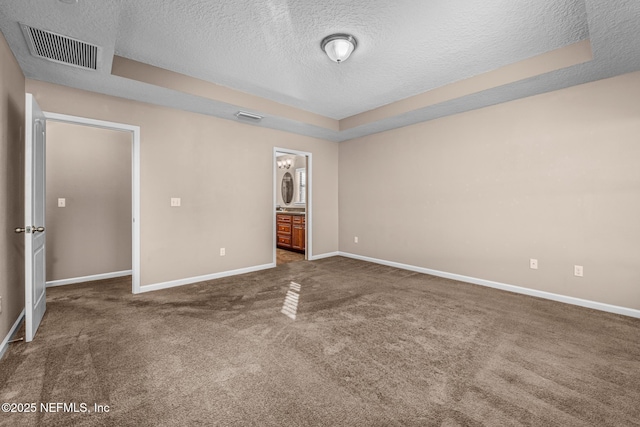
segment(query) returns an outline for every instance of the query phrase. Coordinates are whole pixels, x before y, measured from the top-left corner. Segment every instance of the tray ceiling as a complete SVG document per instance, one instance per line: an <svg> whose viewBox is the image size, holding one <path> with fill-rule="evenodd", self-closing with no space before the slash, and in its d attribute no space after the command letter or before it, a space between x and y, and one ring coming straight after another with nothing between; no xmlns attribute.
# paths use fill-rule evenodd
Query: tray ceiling
<svg viewBox="0 0 640 427"><path fill-rule="evenodd" d="M640 2L589 0L489 0L438 0L364 1L328 0L323 2L286 0L219 2L200 0L156 1L79 0L76 5L53 0L0 1L0 28L28 78L231 119L240 108L266 117L258 125L339 141L591 81L640 69ZM101 47L102 72L86 71L46 61L31 55L18 23L71 37ZM320 40L336 31L355 35L359 46L346 63L332 63L320 48Z"/></svg>

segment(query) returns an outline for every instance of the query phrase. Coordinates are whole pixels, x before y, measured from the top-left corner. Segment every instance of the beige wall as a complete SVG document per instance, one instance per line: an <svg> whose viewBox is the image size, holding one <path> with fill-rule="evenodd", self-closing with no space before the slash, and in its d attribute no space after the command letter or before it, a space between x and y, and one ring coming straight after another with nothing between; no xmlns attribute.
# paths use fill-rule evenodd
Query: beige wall
<svg viewBox="0 0 640 427"><path fill-rule="evenodd" d="M1 32L0 34L0 186L0 247L0 295L2 299L2 312L0 316L0 341L5 337L24 308L24 235L14 233L12 229L24 225L24 138L25 104L25 79Z"/></svg>
<svg viewBox="0 0 640 427"><path fill-rule="evenodd" d="M132 182L131 173L132 133L50 121L47 124L47 198L46 202L47 254L47 280L49 281L131 270L132 219ZM67 207L58 207L58 198L65 198Z"/></svg>
<svg viewBox="0 0 640 427"><path fill-rule="evenodd" d="M622 76L444 118L341 143L339 205L341 251L636 309L640 307L640 72ZM584 265L584 278L573 277L574 264ZM539 270L529 269L529 258L539 259Z"/></svg>
<svg viewBox="0 0 640 427"><path fill-rule="evenodd" d="M314 160L313 252L317 255L338 250L338 144L322 140L221 119L68 88L43 82L27 80L27 90L33 93L43 110L141 126L141 284L145 285L272 263L273 245L273 146L311 152ZM182 208L170 208L170 197L182 197ZM219 257L220 247L226 247L226 257Z"/></svg>

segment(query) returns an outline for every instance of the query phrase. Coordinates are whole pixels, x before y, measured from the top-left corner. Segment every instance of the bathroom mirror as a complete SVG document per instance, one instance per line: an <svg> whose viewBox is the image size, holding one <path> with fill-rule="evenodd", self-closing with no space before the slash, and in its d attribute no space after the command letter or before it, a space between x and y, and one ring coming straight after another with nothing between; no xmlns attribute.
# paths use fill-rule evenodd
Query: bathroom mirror
<svg viewBox="0 0 640 427"><path fill-rule="evenodd" d="M294 190L294 182L293 177L290 172L286 172L283 177L281 187L282 197L285 204L290 204L293 198Z"/></svg>

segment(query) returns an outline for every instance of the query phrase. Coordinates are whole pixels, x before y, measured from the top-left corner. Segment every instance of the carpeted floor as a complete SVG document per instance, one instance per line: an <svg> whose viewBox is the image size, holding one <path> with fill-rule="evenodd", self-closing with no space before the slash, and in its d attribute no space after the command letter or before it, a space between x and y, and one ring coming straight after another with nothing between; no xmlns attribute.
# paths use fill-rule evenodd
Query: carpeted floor
<svg viewBox="0 0 640 427"><path fill-rule="evenodd" d="M44 413L0 414L0 425L159 426L213 425L228 426L518 426L640 426L640 320L452 281L340 257L285 264L274 269L133 296L130 282L113 280L48 289L48 310L34 342L13 344L0 363L0 402L75 403L80 411L84 402L92 412L95 403L109 406L109 413Z"/></svg>

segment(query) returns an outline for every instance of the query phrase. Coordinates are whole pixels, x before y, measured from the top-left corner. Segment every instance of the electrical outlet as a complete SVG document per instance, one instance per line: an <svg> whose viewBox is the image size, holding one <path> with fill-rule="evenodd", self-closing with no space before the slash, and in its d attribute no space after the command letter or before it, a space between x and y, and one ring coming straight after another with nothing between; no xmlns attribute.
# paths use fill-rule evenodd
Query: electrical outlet
<svg viewBox="0 0 640 427"><path fill-rule="evenodd" d="M358 238L356 235L354 238L354 243L358 243Z"/></svg>
<svg viewBox="0 0 640 427"><path fill-rule="evenodd" d="M64 208L65 206L66 208L66 199L64 198L58 198L58 207Z"/></svg>
<svg viewBox="0 0 640 427"><path fill-rule="evenodd" d="M538 269L538 260L536 259L530 259L530 268L533 269Z"/></svg>
<svg viewBox="0 0 640 427"><path fill-rule="evenodd" d="M574 266L574 275L578 277L583 277L583 266L575 265Z"/></svg>
<svg viewBox="0 0 640 427"><path fill-rule="evenodd" d="M171 198L170 205L172 207L180 207L181 205L181 199L179 198Z"/></svg>
<svg viewBox="0 0 640 427"><path fill-rule="evenodd" d="M226 249L224 248L220 248L220 256L225 256L226 254Z"/></svg>

